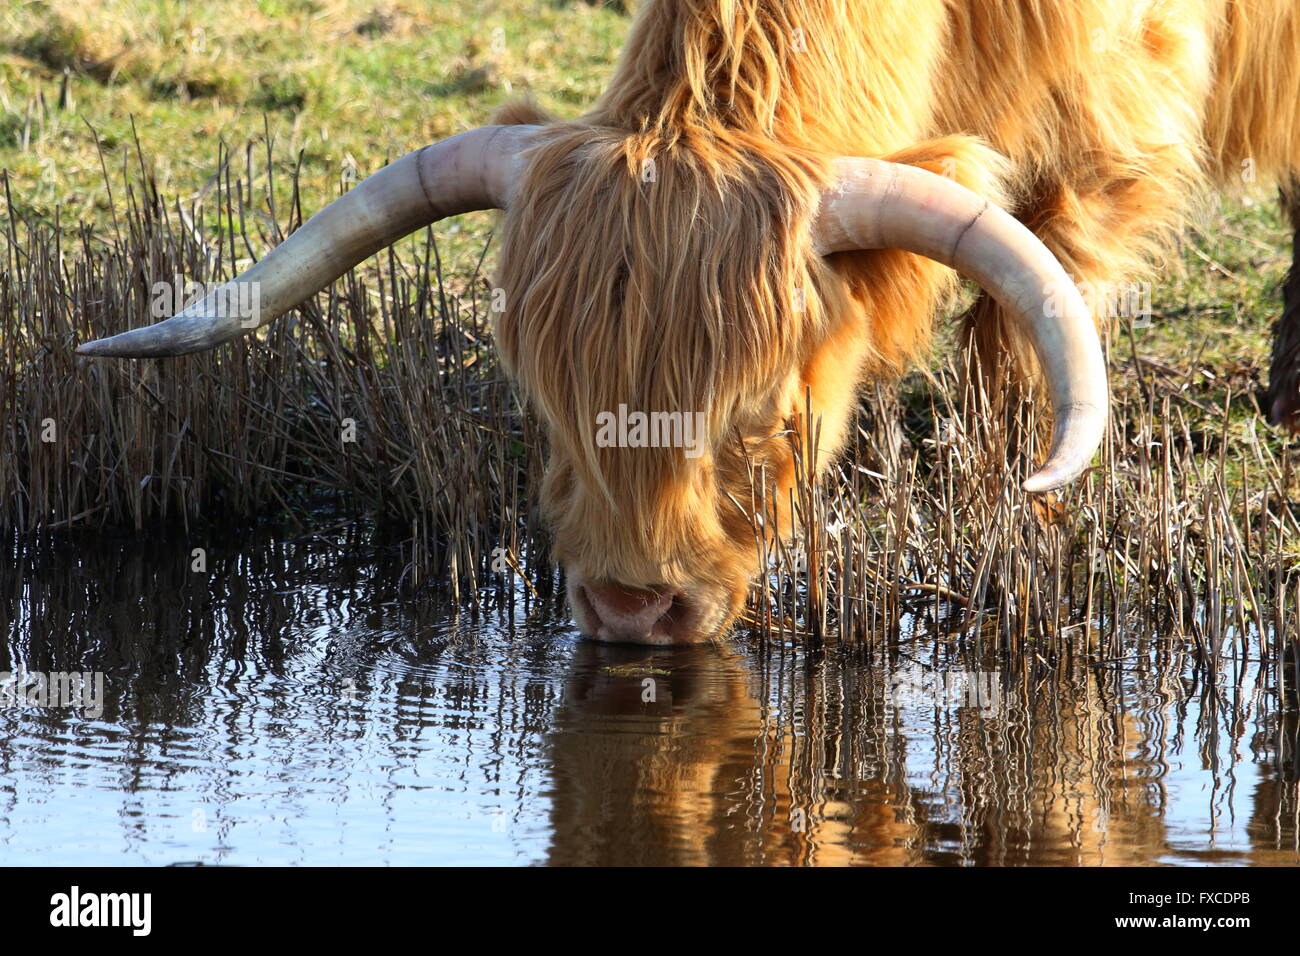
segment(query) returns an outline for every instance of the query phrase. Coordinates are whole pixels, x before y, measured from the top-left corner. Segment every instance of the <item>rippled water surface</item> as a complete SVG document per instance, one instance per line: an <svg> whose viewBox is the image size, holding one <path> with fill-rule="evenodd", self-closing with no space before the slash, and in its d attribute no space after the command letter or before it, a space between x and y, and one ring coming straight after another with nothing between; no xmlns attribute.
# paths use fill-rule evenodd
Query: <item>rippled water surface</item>
<svg viewBox="0 0 1300 956"><path fill-rule="evenodd" d="M1111 655L1046 667L1033 652L1012 659L922 626L867 650L809 652L748 637L686 651L603 648L579 640L552 594L484 595L457 610L446 596L411 597L398 589L401 555L372 547L354 527L293 541L262 531L207 546L207 571L192 571L194 541L128 539L88 549L86 543L4 554L0 575L1 674L88 671L105 675L102 714L24 703L0 707L0 863L455 864L543 863L969 864L1298 864L1295 711L1281 719L1277 692L1252 640L1224 652L1222 667L1202 669L1186 643L1142 634Z"/></svg>

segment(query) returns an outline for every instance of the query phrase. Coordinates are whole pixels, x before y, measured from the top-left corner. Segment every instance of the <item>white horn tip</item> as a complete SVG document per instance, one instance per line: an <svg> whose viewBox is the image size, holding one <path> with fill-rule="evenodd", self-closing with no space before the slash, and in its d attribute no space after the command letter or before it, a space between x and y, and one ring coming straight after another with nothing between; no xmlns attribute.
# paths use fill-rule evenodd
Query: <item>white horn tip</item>
<svg viewBox="0 0 1300 956"><path fill-rule="evenodd" d="M1067 483L1069 479L1062 479L1050 473L1038 473L1025 480L1021 486L1024 491L1030 493L1042 493L1056 489Z"/></svg>
<svg viewBox="0 0 1300 956"><path fill-rule="evenodd" d="M1025 492L1035 494L1056 490L1065 486L1076 480L1087 470L1088 462L1079 463L1059 462L1050 462L1023 482L1022 487Z"/></svg>
<svg viewBox="0 0 1300 956"><path fill-rule="evenodd" d="M106 357L117 358L131 358L164 357L181 353L168 345L150 341L139 333L145 331L141 329L83 343L76 348L76 354L94 358Z"/></svg>

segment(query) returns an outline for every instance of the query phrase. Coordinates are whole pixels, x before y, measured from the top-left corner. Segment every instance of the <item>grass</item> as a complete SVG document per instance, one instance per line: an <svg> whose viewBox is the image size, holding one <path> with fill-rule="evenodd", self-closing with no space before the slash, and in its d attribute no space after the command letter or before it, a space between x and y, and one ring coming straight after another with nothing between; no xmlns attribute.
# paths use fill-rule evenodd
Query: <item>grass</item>
<svg viewBox="0 0 1300 956"><path fill-rule="evenodd" d="M262 337L169 363L84 362L71 356L72 344L141 323L152 277L227 278L340 189L350 168L363 176L387 158L486 118L493 105L524 90L561 115L573 115L599 91L628 22L618 9L577 3L500 2L484 14L450 5L268 0L179 13L172 4L117 0L93 7L55 2L18 4L0 17L0 167L6 169L0 311L0 526L29 535L119 526L144 529L262 513L303 514L322 494L381 517L408 540L407 583L440 585L471 605L484 587L549 577L534 511L543 440L496 367L483 302L491 259L488 215L441 224L367 263ZM1132 633L1179 637L1208 669L1247 659L1280 669L1300 611L1294 446L1260 421L1256 401L1290 250L1274 205L1260 195L1206 210L1152 290L1152 321L1122 324L1111 348L1116 408L1104 466L1054 504L1029 505L1002 476L1007 442L1029 444L1033 422L987 415L942 341L931 367L864 396L860 434L832 482L801 482L794 508L806 519L795 543L755 540L771 573L746 612L746 626L772 639L869 648L920 614L937 628L1044 660L1105 659Z"/></svg>
<svg viewBox="0 0 1300 956"><path fill-rule="evenodd" d="M411 149L485 121L494 108L514 96L531 95L559 116L577 115L601 90L627 26L627 18L611 7L581 2L501 0L489 6L397 0L232 0L215 4L178 4L169 0L17 0L0 12L0 163L22 187L14 197L24 212L49 219L58 207L66 220L108 224L113 210L101 171L101 157L115 173L130 162L137 137L163 194L190 197L212 176L220 142L239 147L270 132L283 159L300 164L300 187L313 206L336 193L353 168L362 176ZM481 240L492 218L478 214L441 228ZM473 263L479 242L453 242L452 271ZM285 176L276 197L282 208L290 199Z"/></svg>

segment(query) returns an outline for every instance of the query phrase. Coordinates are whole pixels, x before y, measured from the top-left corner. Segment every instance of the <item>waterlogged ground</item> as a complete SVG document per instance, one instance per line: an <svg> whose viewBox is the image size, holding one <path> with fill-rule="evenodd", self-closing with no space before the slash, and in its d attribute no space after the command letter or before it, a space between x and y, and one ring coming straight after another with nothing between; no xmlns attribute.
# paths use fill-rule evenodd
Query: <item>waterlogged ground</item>
<svg viewBox="0 0 1300 956"><path fill-rule="evenodd" d="M88 549L86 542L0 556L0 678L73 671L104 675L102 710L97 716L22 696L0 707L0 864L591 864L1298 864L1296 714L1279 720L1278 698L1252 641L1227 650L1214 674L1199 668L1185 643L1148 634L1053 671L1034 658L1017 667L923 625L866 653L806 652L749 638L683 652L602 648L580 641L546 592L455 612L448 599L404 597L397 587L403 561L352 527L302 539L262 531L206 545L206 572L192 571L194 541L129 538Z"/></svg>

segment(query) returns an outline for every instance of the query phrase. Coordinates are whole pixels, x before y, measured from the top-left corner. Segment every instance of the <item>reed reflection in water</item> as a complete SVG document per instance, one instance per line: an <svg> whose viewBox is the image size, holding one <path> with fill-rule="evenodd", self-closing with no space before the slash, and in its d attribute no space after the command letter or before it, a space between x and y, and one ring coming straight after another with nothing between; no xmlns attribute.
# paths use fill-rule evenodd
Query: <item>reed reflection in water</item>
<svg viewBox="0 0 1300 956"><path fill-rule="evenodd" d="M0 707L0 863L520 863L1009 865L1026 864L1299 864L1296 716L1262 680L1257 640L1210 672L1179 642L1148 635L1128 641L1111 660L1057 664L972 647L917 619L906 633L870 649L816 652L739 636L727 644L680 651L603 647L578 640L561 606L559 583L540 575L533 592L482 592L468 610L433 592L413 598L398 588L404 558L355 524L303 538L266 529L205 543L206 571L193 571L193 541L131 538L6 551L0 569L1 672L103 672L107 700L97 718L53 707Z"/></svg>

